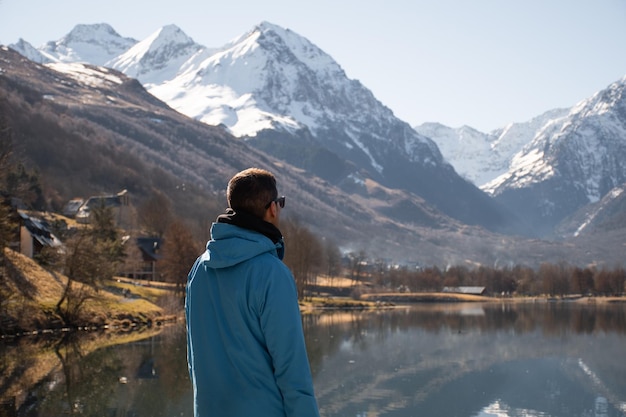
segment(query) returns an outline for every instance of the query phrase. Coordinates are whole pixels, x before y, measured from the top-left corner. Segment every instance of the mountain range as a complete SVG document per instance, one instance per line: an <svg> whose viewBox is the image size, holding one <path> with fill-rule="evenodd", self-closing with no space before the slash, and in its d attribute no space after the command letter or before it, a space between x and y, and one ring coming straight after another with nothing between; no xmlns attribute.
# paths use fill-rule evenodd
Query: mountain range
<svg viewBox="0 0 626 417"><path fill-rule="evenodd" d="M348 197L345 201L364 206L382 223L398 225L409 235L403 241L419 240L426 231L451 230L458 240L459 230L482 230L474 235L487 247L503 235L553 236L560 224L590 203L595 203L625 180L618 163L595 173L597 187L576 187L581 178L573 178L577 159L572 155L589 151L611 153L620 143L614 123L603 137L594 136L597 146L572 150L570 135L578 135L586 143L582 133L593 129L587 122L593 112L584 104L568 110L554 110L523 124L516 124L485 135L470 128L453 129L434 124L413 128L397 118L358 81L350 80L334 60L306 39L287 29L265 22L221 48L208 48L197 44L174 25L163 27L141 42L122 37L108 25L79 25L64 38L36 49L23 40L10 46L34 63L44 64L47 69L59 71L66 65L81 62L113 69L138 80L146 90L175 110L205 124L217 126L232 138L228 142L244 144L291 166L311 181L315 178L328 191ZM620 109L620 92L600 94L592 106L604 116L594 118L599 125L626 119ZM599 169L603 157L597 153L592 159L598 162L593 169ZM546 171L558 169L569 174L547 175ZM463 258L468 248L461 245L456 255ZM590 169L579 169L581 176L590 173ZM447 241L442 250L456 245ZM527 162L534 155L534 165ZM558 141L553 137L561 131Z"/></svg>
<svg viewBox="0 0 626 417"><path fill-rule="evenodd" d="M487 134L465 127L455 129L432 123L414 127L418 131L436 141L445 157L464 175L516 214L531 220L534 235L564 237L563 231L572 229L573 216L581 222L573 229L580 230L597 220L598 207L602 207L602 201L620 199L626 178L626 165L621 162L626 155L626 77L568 109L558 109L547 112L525 123L517 123ZM597 213L589 218L581 217L580 212ZM610 214L621 216L618 212Z"/></svg>

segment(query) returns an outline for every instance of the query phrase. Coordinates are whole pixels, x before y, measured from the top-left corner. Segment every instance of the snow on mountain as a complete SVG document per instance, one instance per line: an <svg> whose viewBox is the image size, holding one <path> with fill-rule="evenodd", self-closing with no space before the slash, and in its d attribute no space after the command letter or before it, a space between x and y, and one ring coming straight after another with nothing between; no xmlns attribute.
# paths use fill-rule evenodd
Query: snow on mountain
<svg viewBox="0 0 626 417"><path fill-rule="evenodd" d="M112 67L138 79L151 93L182 113L211 125L222 125L235 134L274 152L279 144L285 160L306 169L327 180L336 181L370 177L387 187L413 192L450 216L475 224L477 218L482 216L481 225L502 214L489 198L458 176L456 172L491 194L499 207L504 206L537 228L543 234L584 205L599 200L608 192L626 181L624 167L626 128L625 78L570 109L553 110L524 123L515 123L489 133L481 133L469 127L453 129L437 124L426 124L413 128L397 118L358 81L349 79L341 67L327 54L303 37L287 29L265 22L219 49L210 49L197 44L174 25L165 26L141 42L120 36L108 25L79 25L61 40L49 43L36 50L22 40L11 47L38 62L84 62ZM334 173L325 177L324 172L330 170Z"/></svg>
<svg viewBox="0 0 626 417"><path fill-rule="evenodd" d="M279 126L290 129L301 128L293 117L282 109L276 109L262 99L262 93L267 83L268 73L273 67L272 57L259 45L265 38L263 33L274 30L283 30L267 23L262 23L252 31L226 45L218 50L198 54L180 66L176 77L160 84L148 88L150 92L161 99L180 112L211 125L225 125L235 136L255 136L258 131Z"/></svg>
<svg viewBox="0 0 626 417"><path fill-rule="evenodd" d="M362 138L363 124L369 124L366 129L369 138L379 142L394 142L396 149L409 153L412 160L437 164L442 162L439 151L434 143L403 124L358 81L348 79L344 71L332 58L306 39L288 29L263 21L250 31L219 49L210 49L197 44L174 25L164 26L142 42L122 37L107 24L89 25L77 25L68 35L57 41L48 43L39 49L40 53L51 62L86 62L96 65L107 65L139 80L153 94L181 113L213 125L224 125L237 136L254 137L257 133L266 129L282 129L288 131L307 129L315 133L327 129L341 130L345 140L342 146L346 149L358 149L368 157L371 166L380 171L382 166L374 151ZM399 133L396 138L389 136L390 129Z"/></svg>
<svg viewBox="0 0 626 417"><path fill-rule="evenodd" d="M616 82L588 99L581 101L564 117L550 120L513 160L509 171L483 187L494 194L498 194L504 190L528 187L558 175L582 188L587 199L591 202L597 201L613 188L626 181L626 168L622 162L626 149L626 76L620 81Z"/></svg>
<svg viewBox="0 0 626 417"><path fill-rule="evenodd" d="M413 128L418 132L435 141L444 157L455 169L459 174L477 185L483 184L495 176L501 174L506 168L506 161L491 147L495 139L492 135L480 132L470 127L451 128L438 123L425 123Z"/></svg>
<svg viewBox="0 0 626 417"><path fill-rule="evenodd" d="M600 200L612 190L626 182L626 166L623 162L626 155L626 77L573 107L567 115L548 122L529 143L512 160L510 170L483 187L491 193L496 200L514 212L530 220L539 235L552 234L559 224L586 206Z"/></svg>
<svg viewBox="0 0 626 417"><path fill-rule="evenodd" d="M145 39L135 44L128 50L105 63L106 66L119 70L126 75L138 79L147 89L175 78L185 63L199 54L207 53L207 48L196 43L175 25L168 25L161 28Z"/></svg>
<svg viewBox="0 0 626 417"><path fill-rule="evenodd" d="M135 39L121 37L110 25L102 23L103 24L81 25L77 25L69 34L57 41L50 41L38 49L48 62L82 62L102 66L108 61L126 51L137 42Z"/></svg>
<svg viewBox="0 0 626 417"><path fill-rule="evenodd" d="M475 186L459 176L443 158L436 144L399 119L358 81L349 79L341 67L331 57L305 38L291 31L263 21L249 32L218 49L209 49L196 44L173 24L162 28L142 42L122 38L108 26L91 27L80 25L61 41L49 43L40 51L56 61L86 61L98 65L106 64L136 78L155 96L179 112L208 124L224 126L232 133L263 149L334 184L341 184L353 191L351 178L369 178L386 187L412 193L443 213L464 222L495 228L510 228L508 214Z"/></svg>
<svg viewBox="0 0 626 417"><path fill-rule="evenodd" d="M531 142L534 137L548 125L553 123L569 113L569 109L554 109L546 112L526 122L520 123L512 123L503 128L487 133L481 132L467 126L452 128L436 123L427 123L414 127L415 130L435 141L447 161L454 167L457 172L487 192L492 191L489 185L495 179L507 173L511 168L515 155Z"/></svg>
<svg viewBox="0 0 626 417"><path fill-rule="evenodd" d="M599 201L626 182L626 165L622 163L626 155L626 77L569 109L558 109L547 112L525 123L516 123L486 134L467 127L455 129L435 124L425 124L414 129L435 140L445 157L460 174L473 181L502 204L528 223L529 234L540 236L556 234L563 236L577 236L579 231L562 232L553 228L565 229L590 223L606 205L585 207ZM568 218L578 212L575 221ZM563 221L567 226L557 226Z"/></svg>
<svg viewBox="0 0 626 417"><path fill-rule="evenodd" d="M34 47L28 42L20 38L16 44L12 44L10 47L25 57L32 61L40 64L47 63L51 62L51 60L44 56L39 50Z"/></svg>
<svg viewBox="0 0 626 417"><path fill-rule="evenodd" d="M57 62L46 65L50 68L60 73L66 74L82 84L97 88L104 88L111 84L116 85L121 85L123 81L118 72L114 72L106 68L99 68L80 63L73 63ZM89 100L92 97L85 97L85 100Z"/></svg>
<svg viewBox="0 0 626 417"><path fill-rule="evenodd" d="M591 211L581 223L576 230L573 235L576 237L580 235L602 212L606 207L608 205L612 203L623 195L625 190L623 186L621 187L617 187L612 190L606 194Z"/></svg>
<svg viewBox="0 0 626 417"><path fill-rule="evenodd" d="M328 55L304 38L291 31L269 23L263 22L252 30L211 54L199 54L183 65L177 77L165 83L149 88L150 92L163 100L182 113L212 125L224 124L234 135L252 137L264 129L282 128L291 131L305 127L315 131L320 120L331 120L341 117L336 113L338 106L342 106L341 112L345 114L346 102L337 101L348 92L355 94L368 94L354 89L365 90L360 84L349 80L339 65ZM367 105L373 101L372 96L366 101ZM391 117L391 112L387 110L387 117Z"/></svg>
<svg viewBox="0 0 626 417"><path fill-rule="evenodd" d="M372 168L380 172L383 165L375 153L360 137L364 123L375 123L379 129L391 129L390 125L400 122L390 110L376 100L372 94L357 81L348 79L342 68L327 54L303 37L291 31L267 22L263 22L250 31L219 49L196 49L166 62L173 76L169 81L163 78L154 79L148 74L134 72L131 66L122 65L126 60L121 58L111 61L111 66L139 79L151 93L182 113L211 125L224 125L237 137L255 137L260 130L275 129L292 132L307 128L314 134L331 126L340 127L345 137L344 148L357 148L366 155ZM440 154L433 142L413 132L400 138L399 147L412 154L412 158L424 158L440 164ZM132 49L146 49L149 43L154 51L163 48L162 42L156 46L152 36ZM369 135L385 142L390 141L386 132L367 129ZM187 43L178 42L176 49L181 50ZM427 147L429 156L421 152Z"/></svg>

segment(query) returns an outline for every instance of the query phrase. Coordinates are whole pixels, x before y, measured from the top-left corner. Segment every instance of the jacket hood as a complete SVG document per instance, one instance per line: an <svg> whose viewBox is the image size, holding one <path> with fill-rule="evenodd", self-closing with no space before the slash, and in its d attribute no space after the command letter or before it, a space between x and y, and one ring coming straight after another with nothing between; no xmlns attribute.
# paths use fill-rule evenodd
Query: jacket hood
<svg viewBox="0 0 626 417"><path fill-rule="evenodd" d="M203 262L210 268L216 269L229 267L268 252L282 259L283 242L281 241L275 244L267 237L261 233L246 229L226 223L213 223L211 230L211 237L206 246L206 250L202 257Z"/></svg>

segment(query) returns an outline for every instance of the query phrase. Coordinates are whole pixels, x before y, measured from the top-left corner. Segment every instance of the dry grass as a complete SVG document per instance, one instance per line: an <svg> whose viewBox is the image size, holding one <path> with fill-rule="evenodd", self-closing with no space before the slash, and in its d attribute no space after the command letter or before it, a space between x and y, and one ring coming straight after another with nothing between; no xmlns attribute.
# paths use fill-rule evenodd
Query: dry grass
<svg viewBox="0 0 626 417"><path fill-rule="evenodd" d="M332 277L332 278L325 276L318 276L315 283L320 286L323 286L341 288L350 287L354 285L353 281L351 279L340 277Z"/></svg>
<svg viewBox="0 0 626 417"><path fill-rule="evenodd" d="M51 323L59 323L60 319L56 317L55 306L61 298L68 280L66 276L44 269L31 259L10 249L5 249L8 273L5 282L10 298L3 307L4 313L14 325L13 327L24 330L36 330L46 326L56 327ZM148 323L157 320L163 320L163 309L149 301L149 297L127 297L104 290L95 291L92 287L75 282L72 289L83 292L88 298L83 309L83 316L86 320L95 325L116 325L121 322L132 323ZM150 295L153 296L157 289L150 289Z"/></svg>
<svg viewBox="0 0 626 417"><path fill-rule="evenodd" d="M351 309L369 309L381 306L374 301L362 300L357 300L346 297L312 297L300 302L300 307L302 311L309 312L313 310L336 309L350 310Z"/></svg>
<svg viewBox="0 0 626 417"><path fill-rule="evenodd" d="M36 302L43 302L56 301L61 297L63 289L67 282L66 277L46 270L31 259L15 251L5 248L4 254L10 271L8 275L7 285L16 293L22 293L31 298Z"/></svg>
<svg viewBox="0 0 626 417"><path fill-rule="evenodd" d="M161 299L172 293L176 288L172 285L163 285L155 286L148 283L137 283L126 278L117 277L108 282L107 285L118 289L128 291L129 295L147 300L156 304Z"/></svg>

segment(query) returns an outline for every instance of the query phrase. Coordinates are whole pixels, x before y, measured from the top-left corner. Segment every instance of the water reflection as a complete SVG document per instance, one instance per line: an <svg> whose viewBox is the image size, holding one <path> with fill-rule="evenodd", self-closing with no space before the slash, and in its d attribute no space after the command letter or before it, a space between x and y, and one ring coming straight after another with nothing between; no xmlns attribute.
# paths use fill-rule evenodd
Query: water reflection
<svg viewBox="0 0 626 417"><path fill-rule="evenodd" d="M189 400L190 387L186 370L186 356L184 342L184 329L181 325L158 329L141 334L75 334L73 338L61 340L57 338L35 339L20 339L12 345L0 345L2 378L0 382L0 416L58 416L63 415L100 416L168 416L191 415ZM131 338L140 340L129 343L111 345Z"/></svg>
<svg viewBox="0 0 626 417"><path fill-rule="evenodd" d="M549 416L618 417L626 414L626 305L579 305L558 303L479 305L422 305L375 312L341 312L306 315L303 319L317 396L323 416L367 417L386 416L447 416L480 417ZM68 339L22 339L0 345L0 416L55 416L71 414L85 416L192 416L191 389L187 372L184 328L181 324L145 334L133 342L115 345L123 335L74 335Z"/></svg>
<svg viewBox="0 0 626 417"><path fill-rule="evenodd" d="M626 410L626 366L624 362L626 318L623 306L583 306L541 303L535 304L417 306L400 311L375 313L346 313L306 317L305 324L318 398L326 416L406 416L429 415L463 416L594 416L597 397L608 398L609 415L621 416Z"/></svg>

